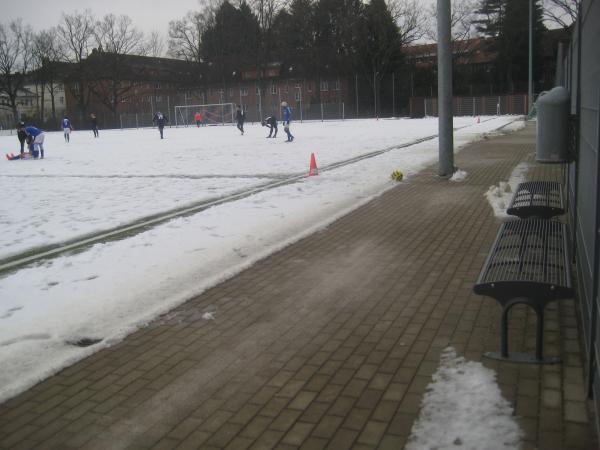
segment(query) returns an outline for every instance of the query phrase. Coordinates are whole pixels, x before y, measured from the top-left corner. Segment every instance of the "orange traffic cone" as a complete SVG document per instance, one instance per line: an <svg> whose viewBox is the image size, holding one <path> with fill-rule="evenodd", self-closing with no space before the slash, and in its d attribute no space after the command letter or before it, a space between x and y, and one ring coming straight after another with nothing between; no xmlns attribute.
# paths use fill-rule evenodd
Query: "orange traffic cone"
<svg viewBox="0 0 600 450"><path fill-rule="evenodd" d="M314 153L311 153L310 166L309 172L309 176L313 176L318 175L318 171L315 157Z"/></svg>

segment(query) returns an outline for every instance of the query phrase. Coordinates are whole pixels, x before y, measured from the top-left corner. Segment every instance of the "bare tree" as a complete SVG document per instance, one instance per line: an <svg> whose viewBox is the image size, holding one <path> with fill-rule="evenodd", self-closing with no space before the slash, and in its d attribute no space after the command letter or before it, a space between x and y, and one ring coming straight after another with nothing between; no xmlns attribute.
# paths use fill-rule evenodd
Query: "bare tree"
<svg viewBox="0 0 600 450"><path fill-rule="evenodd" d="M274 20L282 6L282 2L279 0L251 0L250 5L258 20L260 28L263 32L267 32L272 29Z"/></svg>
<svg viewBox="0 0 600 450"><path fill-rule="evenodd" d="M453 0L451 7L451 26L452 40L457 41L468 39L473 36L475 29L473 22L476 16L476 10L477 4L476 0ZM428 11L429 20L426 36L433 41L437 41L437 4L432 4Z"/></svg>
<svg viewBox="0 0 600 450"><path fill-rule="evenodd" d="M12 110L15 121L19 121L19 115L17 107L17 102L18 94L24 87L26 74L30 69L32 62L32 49L33 33L31 27L24 25L21 19L11 21L8 25L0 24L0 92L4 92L7 96Z"/></svg>
<svg viewBox="0 0 600 450"><path fill-rule="evenodd" d="M138 55L144 51L143 33L133 26L131 18L125 15L116 16L112 14L108 14L95 24L95 35L98 51L88 58L90 66L94 68L95 82L90 85L91 92L113 113L115 121L119 104L127 99L128 93L137 86L139 77L134 65L129 64L127 60L133 55Z"/></svg>
<svg viewBox="0 0 600 450"><path fill-rule="evenodd" d="M131 17L124 15L116 16L113 14L106 14L101 21L96 22L94 33L95 39L99 50L108 53L112 53L121 55L134 54L138 54L143 48L143 33L133 26Z"/></svg>
<svg viewBox="0 0 600 450"><path fill-rule="evenodd" d="M581 0L544 0L544 20L555 24L566 29L568 27L576 21Z"/></svg>
<svg viewBox="0 0 600 450"><path fill-rule="evenodd" d="M201 2L201 10L196 12L190 11L182 19L171 21L169 27L168 54L173 57L199 63L202 62L201 45L202 35L214 22L215 12L220 2L219 0L205 0Z"/></svg>
<svg viewBox="0 0 600 450"><path fill-rule="evenodd" d="M42 31L35 35L33 42L33 48L34 66L36 69L36 86L40 86L40 103L39 108L40 120L44 120L45 96L46 92L50 95L51 103L51 117L55 123L56 117L55 94L57 89L58 69L60 54L57 42L57 32L55 27L50 29Z"/></svg>
<svg viewBox="0 0 600 450"><path fill-rule="evenodd" d="M95 23L91 11L88 9L83 12L76 11L72 14L63 14L57 29L57 34L59 46L61 50L63 60L72 64L71 70L67 74L67 81L73 81L69 88L76 101L81 114L85 115L89 101L89 88L85 85L86 80L88 87L92 82L91 77L86 60L90 54L95 41Z"/></svg>
<svg viewBox="0 0 600 450"><path fill-rule="evenodd" d="M426 11L421 2L417 0L387 0L386 2L394 20L399 29L401 45L404 47L426 36L428 24L428 19Z"/></svg>
<svg viewBox="0 0 600 450"><path fill-rule="evenodd" d="M147 37L145 41L144 48L144 54L155 57L161 57L164 55L164 51L165 43L163 37L159 31L153 30Z"/></svg>

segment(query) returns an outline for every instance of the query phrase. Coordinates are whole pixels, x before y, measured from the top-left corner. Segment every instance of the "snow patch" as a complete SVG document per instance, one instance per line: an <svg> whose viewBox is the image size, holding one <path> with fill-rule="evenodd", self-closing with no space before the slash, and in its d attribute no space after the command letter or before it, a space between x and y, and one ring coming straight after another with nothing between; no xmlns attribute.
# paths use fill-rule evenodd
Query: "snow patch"
<svg viewBox="0 0 600 450"><path fill-rule="evenodd" d="M214 314L214 312L206 312L202 314L202 319L207 320L213 320L215 319Z"/></svg>
<svg viewBox="0 0 600 450"><path fill-rule="evenodd" d="M454 348L448 347L441 356L441 365L435 373L422 402L420 416L413 426L406 450L442 450L446 449L495 450L519 449L523 433L513 416L513 409L507 400L503 398L496 382L496 375L494 371L484 367L481 363L468 361L463 357L458 357Z"/></svg>
<svg viewBox="0 0 600 450"><path fill-rule="evenodd" d="M502 181L496 186L491 186L485 194L484 194L493 209L496 216L501 219L507 219L510 217L506 212L512 198L513 194L516 190L519 183L524 182L526 178L527 171L529 170L529 163L523 162L515 166L508 181Z"/></svg>
<svg viewBox="0 0 600 450"><path fill-rule="evenodd" d="M459 182L460 182L464 181L467 177L467 172L459 169L455 171L453 175L450 179L450 181Z"/></svg>

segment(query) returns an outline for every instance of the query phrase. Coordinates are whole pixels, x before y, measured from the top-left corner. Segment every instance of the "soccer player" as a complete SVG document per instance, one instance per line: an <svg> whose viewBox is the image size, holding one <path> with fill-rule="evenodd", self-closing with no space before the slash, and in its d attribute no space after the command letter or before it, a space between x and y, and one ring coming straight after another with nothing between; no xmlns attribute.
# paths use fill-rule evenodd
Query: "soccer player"
<svg viewBox="0 0 600 450"><path fill-rule="evenodd" d="M17 127L17 133L18 139L20 143L20 153L23 154L24 152L24 147L27 135L25 131L24 130L24 126L25 126L24 122L19 122L18 126Z"/></svg>
<svg viewBox="0 0 600 450"><path fill-rule="evenodd" d="M65 141L66 143L70 142L70 133L72 129L72 126L70 121L66 115L61 122L61 126L63 130Z"/></svg>
<svg viewBox="0 0 600 450"><path fill-rule="evenodd" d="M91 123L91 127L95 138L99 137L99 133L98 129L97 118L95 114L93 113L90 114Z"/></svg>
<svg viewBox="0 0 600 450"><path fill-rule="evenodd" d="M35 127L31 126L26 126L23 124L20 129L24 130L27 136L31 143L30 146L31 152L36 159L38 154L40 155L42 160L44 157L44 148L43 146L45 135L43 131Z"/></svg>
<svg viewBox="0 0 600 450"><path fill-rule="evenodd" d="M269 136L266 137L268 138L275 138L277 134L278 129L277 124L277 120L275 116L269 116L262 121L262 125L263 127L268 126L270 131L269 132ZM272 136L272 134L274 130L274 134Z"/></svg>
<svg viewBox="0 0 600 450"><path fill-rule="evenodd" d="M168 121L168 119L166 115L159 111L157 111L154 116L152 121L157 123L161 138L162 140L163 138L163 130L165 125Z"/></svg>
<svg viewBox="0 0 600 450"><path fill-rule="evenodd" d="M285 101L280 104L283 108L283 119L284 131L286 132L287 136L287 142L290 142L294 140L294 136L291 133L289 129L291 120L292 113L291 109Z"/></svg>
<svg viewBox="0 0 600 450"><path fill-rule="evenodd" d="M194 119L197 125L199 128L203 121L203 117L201 113L200 112L196 112Z"/></svg>
<svg viewBox="0 0 600 450"><path fill-rule="evenodd" d="M243 125L244 123L244 119L245 119L243 110L242 110L240 105L237 105L236 116L237 127L240 131L243 136L244 132Z"/></svg>

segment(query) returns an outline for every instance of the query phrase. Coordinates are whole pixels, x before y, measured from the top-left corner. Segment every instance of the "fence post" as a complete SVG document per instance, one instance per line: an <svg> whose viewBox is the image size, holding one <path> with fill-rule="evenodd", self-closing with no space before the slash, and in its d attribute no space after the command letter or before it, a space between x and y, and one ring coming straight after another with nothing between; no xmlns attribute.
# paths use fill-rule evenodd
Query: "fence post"
<svg viewBox="0 0 600 450"><path fill-rule="evenodd" d="M322 102L320 103L321 109L321 120L323 123L324 117L323 108L323 104Z"/></svg>
<svg viewBox="0 0 600 450"><path fill-rule="evenodd" d="M139 129L138 115L139 114L135 113L136 123L136 129Z"/></svg>
<svg viewBox="0 0 600 450"><path fill-rule="evenodd" d="M299 89L300 99L300 121L302 124L303 120L303 116L302 99L302 85Z"/></svg>
<svg viewBox="0 0 600 450"><path fill-rule="evenodd" d="M392 110L392 117L395 117L395 76L395 72L393 72L392 75L392 105L393 103Z"/></svg>
<svg viewBox="0 0 600 450"><path fill-rule="evenodd" d="M501 100L500 96L498 96L497 109L497 115L501 115Z"/></svg>
<svg viewBox="0 0 600 450"><path fill-rule="evenodd" d="M123 129L122 117L121 113L119 116L120 122L120 128Z"/></svg>
<svg viewBox="0 0 600 450"><path fill-rule="evenodd" d="M342 102L342 120L345 120L345 104L346 103Z"/></svg>

